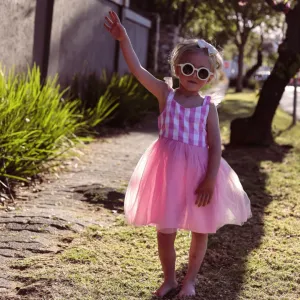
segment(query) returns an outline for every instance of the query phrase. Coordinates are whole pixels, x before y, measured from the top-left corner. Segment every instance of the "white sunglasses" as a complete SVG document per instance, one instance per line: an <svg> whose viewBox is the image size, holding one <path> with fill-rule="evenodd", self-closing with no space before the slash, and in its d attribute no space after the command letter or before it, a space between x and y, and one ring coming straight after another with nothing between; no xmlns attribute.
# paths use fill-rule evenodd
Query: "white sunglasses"
<svg viewBox="0 0 300 300"><path fill-rule="evenodd" d="M176 66L180 66L182 74L186 76L190 76L193 75L196 70L197 72L197 77L201 80L206 80L208 79L210 75L215 75L210 70L204 67L196 68L195 68L193 64L189 63L185 63L183 64L179 64Z"/></svg>

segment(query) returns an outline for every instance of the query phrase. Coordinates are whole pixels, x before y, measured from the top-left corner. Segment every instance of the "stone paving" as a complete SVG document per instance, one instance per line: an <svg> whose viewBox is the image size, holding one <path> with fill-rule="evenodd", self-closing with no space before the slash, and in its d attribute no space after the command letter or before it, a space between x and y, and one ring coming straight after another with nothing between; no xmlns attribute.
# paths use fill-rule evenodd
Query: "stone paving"
<svg viewBox="0 0 300 300"><path fill-rule="evenodd" d="M135 165L147 146L156 138L156 131L150 132L134 132L100 140L86 146L81 150L82 154L79 158L69 161L65 172L49 176L47 181L37 186L30 188L21 187L18 191L14 206L10 205L8 210L0 209L0 299L18 299L26 287L16 279L18 273L23 270L11 268L13 262L37 255L52 253L58 253L64 250L72 240L71 235L82 230L86 225L110 226L113 222L116 215L123 212L123 203L124 193L128 181Z"/></svg>

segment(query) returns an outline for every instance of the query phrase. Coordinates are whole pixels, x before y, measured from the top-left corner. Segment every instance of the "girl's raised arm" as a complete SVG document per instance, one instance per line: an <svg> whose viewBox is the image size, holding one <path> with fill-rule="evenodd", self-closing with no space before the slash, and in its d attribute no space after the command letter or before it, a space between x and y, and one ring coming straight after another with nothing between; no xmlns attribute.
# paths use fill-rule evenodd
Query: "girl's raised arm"
<svg viewBox="0 0 300 300"><path fill-rule="evenodd" d="M126 62L131 72L145 88L155 96L161 104L164 103L166 97L168 92L168 85L164 82L156 78L144 68L142 67L136 54L131 44L131 42L127 34L126 30L121 23L116 13L112 11L109 13L109 17L105 17L106 22L104 24L105 27L116 40L118 40Z"/></svg>

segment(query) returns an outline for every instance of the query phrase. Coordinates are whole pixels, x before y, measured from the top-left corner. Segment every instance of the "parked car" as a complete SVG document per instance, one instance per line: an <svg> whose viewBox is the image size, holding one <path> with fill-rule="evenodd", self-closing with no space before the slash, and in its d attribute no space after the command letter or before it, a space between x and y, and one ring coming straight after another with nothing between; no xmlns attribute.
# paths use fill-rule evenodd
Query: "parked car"
<svg viewBox="0 0 300 300"><path fill-rule="evenodd" d="M260 81L266 81L266 80L269 76L271 72L270 70L260 70L262 71L257 71L254 76L255 80Z"/></svg>

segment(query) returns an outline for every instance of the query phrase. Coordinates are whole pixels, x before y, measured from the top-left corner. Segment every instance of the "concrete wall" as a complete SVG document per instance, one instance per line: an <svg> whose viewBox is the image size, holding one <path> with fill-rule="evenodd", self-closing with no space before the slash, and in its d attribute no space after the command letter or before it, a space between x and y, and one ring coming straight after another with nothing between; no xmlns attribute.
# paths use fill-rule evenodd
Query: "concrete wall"
<svg viewBox="0 0 300 300"><path fill-rule="evenodd" d="M1 22L0 31L0 63L8 69L15 67L16 71L20 71L26 69L28 64L32 64L32 56L34 32L35 9L36 1L34 0L0 0L0 18Z"/></svg>
<svg viewBox="0 0 300 300"><path fill-rule="evenodd" d="M92 71L99 71L105 68L110 72L114 71L116 43L103 28L104 16L112 9L119 13L119 6L109 1L101 0L102 1L90 0L86 1L72 0L56 0L54 5L50 53L48 73L50 75L59 74L62 81L69 81L74 73L78 73Z"/></svg>
<svg viewBox="0 0 300 300"><path fill-rule="evenodd" d="M52 76L58 73L62 84L68 84L75 73L101 72L104 68L110 73L117 71L122 74L128 71L127 65L124 60L123 56L118 50L118 44L103 27L105 17L111 9L116 11L121 17L131 39L134 48L143 66L147 67L149 33L151 22L127 8L123 8L123 5L128 5L129 1L119 0L55 0L54 4L49 55L48 75ZM15 66L18 71L24 69L34 61L41 65L45 65L45 61L46 37L44 31L46 16L50 8L43 4L53 2L49 0L0 0L0 16L1 20L0 33L0 61L8 68ZM45 3L39 2L38 9L39 13L35 19L36 8L36 1L45 1Z"/></svg>

